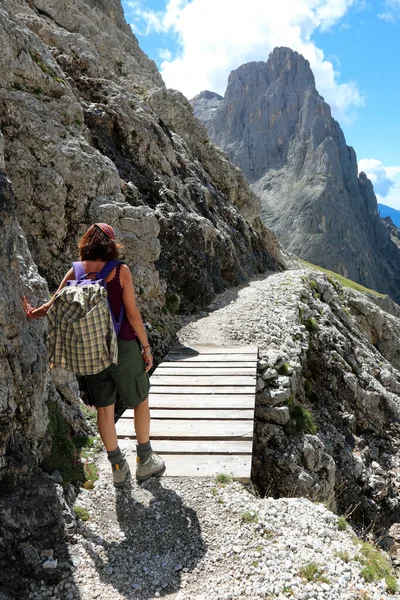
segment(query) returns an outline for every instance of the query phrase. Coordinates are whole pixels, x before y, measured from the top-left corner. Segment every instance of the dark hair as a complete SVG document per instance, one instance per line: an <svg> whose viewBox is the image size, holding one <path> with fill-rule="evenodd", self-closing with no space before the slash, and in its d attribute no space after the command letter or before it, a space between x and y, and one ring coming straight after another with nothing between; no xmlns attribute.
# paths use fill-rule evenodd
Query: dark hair
<svg viewBox="0 0 400 600"><path fill-rule="evenodd" d="M111 239L96 225L93 227L89 228L87 232L82 236L78 243L79 256L81 260L98 260L107 261L117 259L119 258L119 250L122 246Z"/></svg>

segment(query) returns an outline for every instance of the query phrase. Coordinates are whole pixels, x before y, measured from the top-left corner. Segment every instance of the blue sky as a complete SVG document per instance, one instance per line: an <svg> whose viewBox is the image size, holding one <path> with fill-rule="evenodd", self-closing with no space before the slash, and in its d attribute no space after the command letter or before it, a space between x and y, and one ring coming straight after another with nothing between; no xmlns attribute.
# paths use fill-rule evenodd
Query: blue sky
<svg viewBox="0 0 400 600"><path fill-rule="evenodd" d="M359 161L360 170L365 170L373 182L379 201L400 210L400 66L400 0L245 0L122 0L127 22L130 23L143 51L156 62L167 86L178 89L190 98L204 89L210 89L223 95L230 71L251 60L267 60L270 51L277 45L290 47L300 52L309 60L316 78L317 89L331 106L333 115L342 126L348 144L354 147Z"/></svg>

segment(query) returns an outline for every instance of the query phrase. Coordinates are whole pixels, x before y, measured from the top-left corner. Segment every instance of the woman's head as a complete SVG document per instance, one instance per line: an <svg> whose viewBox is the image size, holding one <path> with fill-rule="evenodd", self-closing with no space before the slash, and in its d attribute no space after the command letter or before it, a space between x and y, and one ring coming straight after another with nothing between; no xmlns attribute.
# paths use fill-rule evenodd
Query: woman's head
<svg viewBox="0 0 400 600"><path fill-rule="evenodd" d="M78 248L81 261L82 260L98 260L107 261L119 258L119 249L121 246L115 242L115 233L113 229L110 225L103 223L96 223L90 227L78 242Z"/></svg>

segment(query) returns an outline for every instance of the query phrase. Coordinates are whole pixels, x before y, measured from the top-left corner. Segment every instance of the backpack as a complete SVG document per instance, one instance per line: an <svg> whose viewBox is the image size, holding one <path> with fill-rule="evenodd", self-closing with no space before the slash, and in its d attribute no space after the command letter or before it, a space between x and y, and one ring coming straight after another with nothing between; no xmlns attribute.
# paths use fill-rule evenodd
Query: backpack
<svg viewBox="0 0 400 600"><path fill-rule="evenodd" d="M98 373L112 364L118 364L118 351L117 338L124 315L124 306L122 308L117 322L112 313L107 293L107 285L105 280L114 268L121 263L115 260L108 262L99 273L85 273L81 262L73 263L75 279L68 281L65 287L58 292L47 314L49 326L49 359L52 366L59 366L81 375L89 375ZM94 274L94 280L88 277Z"/></svg>

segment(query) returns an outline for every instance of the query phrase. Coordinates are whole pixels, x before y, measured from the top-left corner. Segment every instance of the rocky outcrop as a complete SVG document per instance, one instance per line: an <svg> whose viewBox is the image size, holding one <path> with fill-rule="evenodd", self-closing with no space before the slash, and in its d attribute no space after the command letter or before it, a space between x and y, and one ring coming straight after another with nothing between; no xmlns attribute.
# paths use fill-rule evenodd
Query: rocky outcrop
<svg viewBox="0 0 400 600"><path fill-rule="evenodd" d="M348 515L364 529L368 527L381 533L399 521L400 421L400 324L398 306L386 299L342 286L337 279L322 272L301 267L260 277L244 288L225 292L214 302L208 315L199 317L178 333L179 344L190 346L207 342L210 330L217 345L258 344L259 358L256 388L252 481L257 485L261 496L273 497L304 496L316 502L324 502L339 514ZM385 305L393 314L381 309L376 303Z"/></svg>
<svg viewBox="0 0 400 600"><path fill-rule="evenodd" d="M76 239L93 220L102 218L111 222L124 246L126 259L133 269L140 304L146 318L165 324L161 309L166 305L165 292L180 296L180 310L189 310L208 301L215 292L277 263L266 247L271 239L273 252L276 242L259 223L259 201L242 176L220 151L210 145L205 131L193 117L190 107L180 96L166 90L154 63L141 52L133 35L124 21L119 0L105 3L81 0L72 8L59 2L5 0L1 8L0 38L4 49L0 62L3 86L0 92L0 121L5 140L5 167L15 187L17 216L26 235L33 257L52 289L76 254ZM186 137L181 132L189 124Z"/></svg>
<svg viewBox="0 0 400 600"><path fill-rule="evenodd" d="M398 498L400 463L400 319L380 309L366 295L342 287L335 279L311 271L302 276L303 286L294 289L298 314L294 322L294 335L280 340L261 352L256 401L256 434L254 478L269 494L280 496L292 493L326 502L340 514L351 514L353 520L361 524L374 523L374 527L389 527L398 520L399 502Z"/></svg>
<svg viewBox="0 0 400 600"><path fill-rule="evenodd" d="M48 440L46 440L47 416L46 402L49 394L49 384L44 323L28 324L23 311L22 296L29 293L33 301L43 300L48 292L45 280L39 275L31 257L24 235L15 217L13 189L9 180L0 171L0 220L2 235L2 243L0 251L0 287L1 291L0 304L0 363L1 367L0 404L0 471L2 475L23 473L40 461L48 450Z"/></svg>
<svg viewBox="0 0 400 600"><path fill-rule="evenodd" d="M45 321L28 322L22 309L23 294L35 306L45 301L76 257L76 240L93 221L107 221L115 228L126 260L132 268L139 304L158 354L162 354L176 329L175 314L206 305L216 292L268 268L279 269L280 253L276 237L261 224L259 199L250 189L243 175L209 140L204 128L194 117L186 99L166 89L154 63L143 54L124 19L120 0L79 0L72 3L36 0L4 0L0 7L0 219L2 234L0 253L0 525L0 595L14 593L21 599L26 589L25 577L60 578L57 568L51 576L43 570L44 553L56 543L63 557L64 536L76 525L68 505L76 492L58 474L48 477L40 469L56 470L55 432L70 443L69 458L76 458L76 449L67 435L83 436L91 431L80 410L78 385L73 375L58 369L50 376L47 365ZM84 469L77 458L77 469Z"/></svg>
<svg viewBox="0 0 400 600"><path fill-rule="evenodd" d="M386 216L388 217L383 217L382 220L391 238L391 239L396 246L400 248L400 228L397 227L393 222L393 221L390 216Z"/></svg>
<svg viewBox="0 0 400 600"><path fill-rule="evenodd" d="M311 262L337 272L368 287L390 294L396 301L400 301L400 255L379 218L376 198L371 184L363 172L358 176L356 154L347 144L340 126L331 116L330 108L316 90L314 78L308 62L301 55L287 48L275 48L267 62L254 62L242 66L231 73L224 98L220 100L209 92L204 92L192 100L194 112L207 126L210 136L242 170L261 199L263 220L277 235L286 249Z"/></svg>

